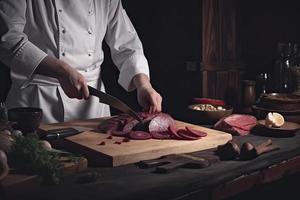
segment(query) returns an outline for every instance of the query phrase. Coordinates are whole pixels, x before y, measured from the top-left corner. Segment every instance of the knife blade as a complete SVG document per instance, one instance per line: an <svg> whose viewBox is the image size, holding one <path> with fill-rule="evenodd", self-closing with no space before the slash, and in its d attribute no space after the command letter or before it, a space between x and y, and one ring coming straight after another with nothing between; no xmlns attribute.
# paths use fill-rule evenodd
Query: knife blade
<svg viewBox="0 0 300 200"><path fill-rule="evenodd" d="M65 128L51 129L46 131L41 135L41 139L50 140L55 140L60 139L71 136L78 134L91 129L84 127L67 127L69 128Z"/></svg>
<svg viewBox="0 0 300 200"><path fill-rule="evenodd" d="M136 119L140 122L142 122L142 120L135 111L133 111L130 107L120 100L115 97L101 91L94 88L90 86L88 86L89 91L90 95L91 95L95 96L99 98L99 102L109 105L121 111L130 115Z"/></svg>

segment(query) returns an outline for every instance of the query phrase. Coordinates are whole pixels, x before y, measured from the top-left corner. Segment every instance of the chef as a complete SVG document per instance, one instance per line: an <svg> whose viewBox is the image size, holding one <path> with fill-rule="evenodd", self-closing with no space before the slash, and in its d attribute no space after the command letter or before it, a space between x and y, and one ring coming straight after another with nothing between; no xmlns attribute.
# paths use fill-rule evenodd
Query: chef
<svg viewBox="0 0 300 200"><path fill-rule="evenodd" d="M106 91L100 77L101 65L104 58L102 47L102 41L106 42L110 48L112 59L120 71L118 82L125 90L130 91L137 89L137 98L140 105L150 112L161 111L162 97L152 88L149 78L149 72L148 63L144 55L142 45L133 26L121 4L121 0L46 0L42 1L36 0L0 0L0 60L10 68L12 84L6 102L8 108L24 106L41 107L44 112L43 121L49 123L67 121L75 119L85 119L111 115L108 106L100 103L96 97L89 97L88 85Z"/></svg>

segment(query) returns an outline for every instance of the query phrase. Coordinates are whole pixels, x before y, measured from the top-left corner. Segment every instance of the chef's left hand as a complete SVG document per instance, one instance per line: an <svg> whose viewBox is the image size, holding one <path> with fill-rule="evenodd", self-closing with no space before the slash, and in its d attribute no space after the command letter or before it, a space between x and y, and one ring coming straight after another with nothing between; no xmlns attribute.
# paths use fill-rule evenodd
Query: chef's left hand
<svg viewBox="0 0 300 200"><path fill-rule="evenodd" d="M150 113L161 112L162 108L162 98L160 94L154 89L150 83L149 78L145 75L143 74L139 74L135 76L133 80L137 88L137 96L138 102L144 109Z"/></svg>

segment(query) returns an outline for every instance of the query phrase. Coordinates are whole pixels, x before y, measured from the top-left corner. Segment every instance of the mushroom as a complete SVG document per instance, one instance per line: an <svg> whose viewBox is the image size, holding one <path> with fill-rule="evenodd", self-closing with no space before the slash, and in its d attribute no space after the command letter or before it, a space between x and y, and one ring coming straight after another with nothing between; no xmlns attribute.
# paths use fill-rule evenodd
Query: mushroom
<svg viewBox="0 0 300 200"><path fill-rule="evenodd" d="M237 158L240 154L240 149L238 145L234 142L232 141L230 141L225 144L217 146L217 150L216 152L219 156L221 160L233 160Z"/></svg>
<svg viewBox="0 0 300 200"><path fill-rule="evenodd" d="M276 145L272 145L272 141L273 140L269 139L268 140L261 144L257 146L249 142L246 142L242 145L240 155L240 159L243 160L250 160L255 158L262 154L279 149L280 148Z"/></svg>

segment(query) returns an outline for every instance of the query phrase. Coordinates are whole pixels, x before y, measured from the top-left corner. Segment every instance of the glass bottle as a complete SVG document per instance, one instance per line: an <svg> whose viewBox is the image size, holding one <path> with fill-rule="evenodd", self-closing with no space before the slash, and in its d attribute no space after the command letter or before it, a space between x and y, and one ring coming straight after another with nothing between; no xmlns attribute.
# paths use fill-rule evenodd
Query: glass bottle
<svg viewBox="0 0 300 200"><path fill-rule="evenodd" d="M291 43L279 43L278 46L278 51L279 57L276 59L275 64L273 77L274 87L274 91L280 93L288 93L292 91L293 84L292 81L292 75L291 68L293 60L292 58L293 48Z"/></svg>
<svg viewBox="0 0 300 200"><path fill-rule="evenodd" d="M265 94L270 92L270 82L269 84L270 78L270 74L266 72L261 72L263 73L258 74L256 78L257 83L256 88L257 86L257 94L258 94L257 96L259 97Z"/></svg>

